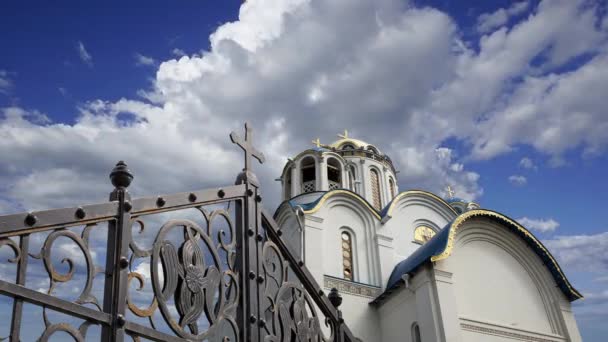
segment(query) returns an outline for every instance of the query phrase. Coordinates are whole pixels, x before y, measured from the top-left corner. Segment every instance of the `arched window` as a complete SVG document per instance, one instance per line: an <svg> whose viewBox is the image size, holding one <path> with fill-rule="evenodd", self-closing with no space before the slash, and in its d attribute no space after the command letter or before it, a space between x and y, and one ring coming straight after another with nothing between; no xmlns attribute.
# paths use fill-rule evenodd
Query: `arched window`
<svg viewBox="0 0 608 342"><path fill-rule="evenodd" d="M354 280L353 250L352 245L353 245L352 238L351 234L346 231L341 231L341 245L343 265L343 275L344 279L352 281Z"/></svg>
<svg viewBox="0 0 608 342"><path fill-rule="evenodd" d="M395 185L393 180L392 177L389 177L389 187L391 199L393 199L395 196Z"/></svg>
<svg viewBox="0 0 608 342"><path fill-rule="evenodd" d="M333 190L337 189L342 188L341 183L342 179L340 162L334 158L329 158L327 162L327 168L328 182L329 190Z"/></svg>
<svg viewBox="0 0 608 342"><path fill-rule="evenodd" d="M355 167L354 165L350 165L348 168L349 184L349 189L354 192L356 192L356 177L355 179L356 172Z"/></svg>
<svg viewBox="0 0 608 342"><path fill-rule="evenodd" d="M419 326L417 322L414 322L412 325L412 341L415 342L421 342L421 335Z"/></svg>
<svg viewBox="0 0 608 342"><path fill-rule="evenodd" d="M353 150L355 149L354 145L350 144L345 144L341 146L341 149L344 150Z"/></svg>
<svg viewBox="0 0 608 342"><path fill-rule="evenodd" d="M292 182L291 171L292 173L292 168L290 168L286 171L283 185L284 189L284 200L288 200L292 197L291 192Z"/></svg>
<svg viewBox="0 0 608 342"><path fill-rule="evenodd" d="M376 210L381 210L382 208L380 189L380 180L378 172L374 169L370 169L371 192L372 198L372 204Z"/></svg>
<svg viewBox="0 0 608 342"><path fill-rule="evenodd" d="M316 175L315 160L313 156L308 156L303 159L301 163L302 193L312 192L316 191Z"/></svg>

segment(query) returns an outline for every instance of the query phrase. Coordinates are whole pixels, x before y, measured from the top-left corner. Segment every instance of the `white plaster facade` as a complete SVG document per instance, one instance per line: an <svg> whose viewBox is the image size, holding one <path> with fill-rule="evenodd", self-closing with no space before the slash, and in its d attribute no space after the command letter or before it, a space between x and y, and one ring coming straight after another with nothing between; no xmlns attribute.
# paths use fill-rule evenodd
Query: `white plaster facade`
<svg viewBox="0 0 608 342"><path fill-rule="evenodd" d="M275 217L294 252L300 254L313 277L328 290L333 287L338 288L343 298L342 311L345 321L357 337L364 341L393 342L416 341L414 329L419 329L421 341L582 341L569 303L580 295L571 286L549 253L542 252L544 247L524 228L498 213L477 209L479 205L457 201L453 205L428 192L413 190L390 196L389 179L395 182L394 194L397 194L395 169L386 160L373 155L345 156L334 148L344 142L339 141L326 148L307 150L289 162L283 172L284 195L286 200L277 210ZM414 259L422 244L414 240L414 230L421 225L438 232L449 228L446 246L437 261L429 258L418 263L388 289L389 279L400 262ZM315 159L317 192L302 194L300 161L309 156ZM353 281L344 279L341 240L341 231L348 231L352 238ZM381 171L382 210L373 209L369 171L371 167ZM343 173L341 189L329 191L326 162L335 157ZM352 188L347 168L350 164L356 167L355 180L360 187ZM428 244L437 239L444 238L437 234Z"/></svg>

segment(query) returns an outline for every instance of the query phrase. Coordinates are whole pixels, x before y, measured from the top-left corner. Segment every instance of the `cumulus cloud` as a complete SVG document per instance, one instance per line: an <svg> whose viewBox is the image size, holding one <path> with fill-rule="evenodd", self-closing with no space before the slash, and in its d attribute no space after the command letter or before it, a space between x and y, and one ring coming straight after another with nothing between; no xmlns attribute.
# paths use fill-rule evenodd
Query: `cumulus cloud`
<svg viewBox="0 0 608 342"><path fill-rule="evenodd" d="M81 41L78 41L76 47L77 50L80 58L82 62L86 64L87 66L92 67L93 65L93 59L91 55L86 49L84 45Z"/></svg>
<svg viewBox="0 0 608 342"><path fill-rule="evenodd" d="M581 145L587 151L600 151L608 144L600 92L606 79L603 44L606 33L592 23L598 14L594 7L575 1L545 1L509 30L502 28L475 41L463 41L457 24L446 14L431 8L417 8L397 0L363 1L250 0L241 5L238 21L221 25L210 37L211 49L200 54L160 62L152 88L140 92L148 101L124 99L114 102L95 100L79 107L75 124L37 124L28 119L31 112L19 107L23 115L4 118L0 123L0 152L8 157L0 176L5 185L1 193L27 208L57 204L59 193L62 201L84 201L92 192L105 197L108 171L118 159L125 159L135 172L134 194L180 191L229 183L240 168L240 157L226 136L248 119L256 129L256 144L267 156L268 164L257 169L271 207L278 202L278 185L273 182L288 157L308 147L310 139L318 136L327 143L338 133L347 127L353 136L376 144L392 158L399 171L400 189L423 188L439 193L448 183L465 199L474 199L484 193L478 183L480 174L467 169L466 158L487 159L510 151L515 144L528 144L556 159L565 151ZM553 69L582 54L593 56L588 62L568 72ZM59 186L29 187L38 182L67 185L70 179L84 186L65 196ZM456 151L443 147L448 138L460 139L473 149Z"/></svg>
<svg viewBox="0 0 608 342"><path fill-rule="evenodd" d="M532 160L533 159L527 158L529 157L525 157L520 160L519 165L521 168L528 169L537 170L538 168Z"/></svg>
<svg viewBox="0 0 608 342"><path fill-rule="evenodd" d="M526 184L527 184L527 179L525 176L519 175L512 175L508 177L509 182L514 185L517 186L522 186Z"/></svg>
<svg viewBox="0 0 608 342"><path fill-rule="evenodd" d="M529 7L529 1L514 2L508 9L501 8L492 13L486 13L482 14L478 17L477 24L477 31L481 33L486 33L496 28L500 27L504 25L508 22L509 18L519 15L526 11Z"/></svg>
<svg viewBox="0 0 608 342"><path fill-rule="evenodd" d="M603 274L608 273L608 254L605 252L608 248L608 232L591 235L558 236L552 239L542 241L563 266L568 267L574 270L591 272Z"/></svg>
<svg viewBox="0 0 608 342"><path fill-rule="evenodd" d="M0 68L0 94L7 94L11 91L13 87L13 83L11 79L9 77L9 73L5 70L1 70Z"/></svg>
<svg viewBox="0 0 608 342"><path fill-rule="evenodd" d="M560 223L551 218L547 219L532 219L525 217L517 219L520 224L529 229L537 231L544 233L548 232L552 232L559 227Z"/></svg>
<svg viewBox="0 0 608 342"><path fill-rule="evenodd" d="M135 61L136 66L154 66L156 63L155 59L151 57L143 55L139 53L135 53L134 55Z"/></svg>
<svg viewBox="0 0 608 342"><path fill-rule="evenodd" d="M177 48L175 48L172 50L172 54L178 57L181 57L186 55L185 51L181 49Z"/></svg>

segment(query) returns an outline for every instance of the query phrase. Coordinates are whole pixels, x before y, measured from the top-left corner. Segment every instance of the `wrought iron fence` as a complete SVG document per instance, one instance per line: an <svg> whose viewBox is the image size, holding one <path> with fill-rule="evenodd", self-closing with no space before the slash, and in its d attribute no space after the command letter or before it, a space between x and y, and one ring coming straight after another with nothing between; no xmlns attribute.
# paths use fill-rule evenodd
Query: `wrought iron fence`
<svg viewBox="0 0 608 342"><path fill-rule="evenodd" d="M337 309L339 297L336 293L326 296L298 257L291 254L282 238L282 233L270 215L263 210L258 181L251 170L251 157L263 162L264 157L251 146L251 128L246 124L245 140L233 132L230 139L244 150L245 166L233 186L151 197L132 199L127 189L134 178L124 162L119 162L109 176L114 187L109 202L78 207L0 216L0 252L10 250L9 262L0 263L0 312L10 310L8 336L0 340L25 341L36 339L44 341L67 334L74 340L122 341L129 336L132 340L173 341L355 341ZM14 265L12 275L8 265Z"/></svg>

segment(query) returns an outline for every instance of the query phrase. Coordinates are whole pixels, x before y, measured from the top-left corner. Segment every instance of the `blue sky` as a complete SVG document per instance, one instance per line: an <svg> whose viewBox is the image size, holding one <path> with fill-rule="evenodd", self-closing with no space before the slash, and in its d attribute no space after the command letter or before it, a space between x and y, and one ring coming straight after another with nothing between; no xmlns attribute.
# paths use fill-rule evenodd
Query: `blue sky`
<svg viewBox="0 0 608 342"><path fill-rule="evenodd" d="M271 0L265 1L180 2L146 1L85 3L71 0L54 6L42 1L6 2L0 5L0 155L0 213L65 206L105 199L108 190L107 173L116 160L125 159L136 171L135 196L181 191L232 182L238 157L225 136L249 119L257 129L256 137L269 162L259 171L272 204L278 203L278 185L273 182L288 157L308 147L314 137L328 143L345 128L354 136L374 143L391 156L400 170L399 189L421 188L440 193L447 184L455 186L458 195L527 222L530 229L545 242L559 260L575 286L589 298L574 305L584 341L603 341L608 329L600 324L608 319L608 225L601 214L607 205L608 125L604 93L608 86L608 24L605 1L415 1L408 3L395 0L369 1Z"/></svg>

